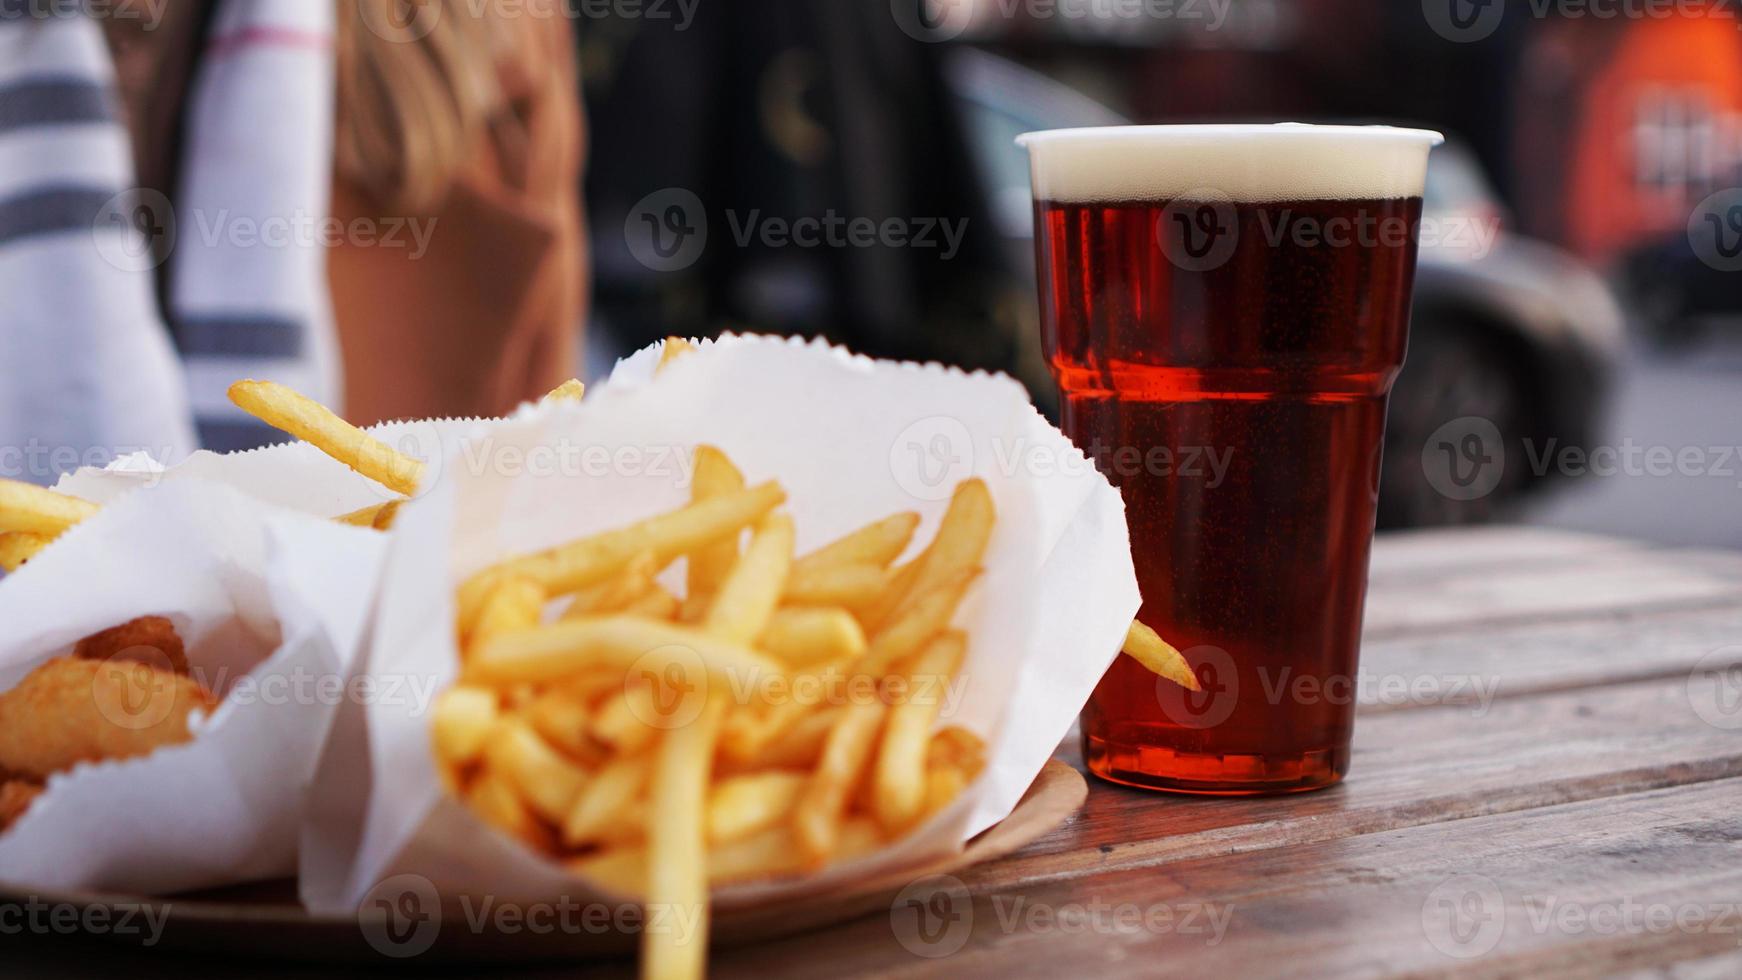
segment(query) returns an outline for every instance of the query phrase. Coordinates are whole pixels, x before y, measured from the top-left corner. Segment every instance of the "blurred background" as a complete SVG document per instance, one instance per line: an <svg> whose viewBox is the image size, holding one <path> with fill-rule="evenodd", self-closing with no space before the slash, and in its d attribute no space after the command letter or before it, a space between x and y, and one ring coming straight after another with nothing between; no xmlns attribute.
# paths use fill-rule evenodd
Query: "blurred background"
<svg viewBox="0 0 1742 980"><path fill-rule="evenodd" d="M1260 120L1378 121L1438 128L1451 138L1432 163L1426 213L1463 219L1478 233L1423 242L1409 365L1394 395L1380 519L1388 528L1502 520L1585 528L1678 543L1742 543L1742 272L1742 193L1723 193L1742 185L1742 23L1727 5L1532 4L1441 0L1082 1L762 0L756 17L701 2L687 31L630 17L582 25L580 59L594 146L586 185L597 265L592 341L595 359L675 331L703 333L742 323L837 338L878 353L1006 369L1026 381L1043 407L1053 399L1037 347L1026 157L1011 141L1024 130L1101 124ZM789 214L941 214L967 222L960 251L720 247L717 235L733 205ZM680 272L653 271L625 246L624 223L646 194L668 186L695 188L708 205L712 237L704 256ZM1504 472L1482 497L1441 493L1423 470L1421 446L1463 437L1474 419L1491 420L1504 442Z"/></svg>
<svg viewBox="0 0 1742 980"><path fill-rule="evenodd" d="M0 317L2 445L53 428L70 392L102 390L91 378L43 380L70 347L111 374L135 369L101 360L111 334L66 340L66 309L16 301L57 281L39 265L46 232L79 226L66 210L94 197L96 233L144 236L142 270L187 375L198 438L213 449L255 444L205 382L263 358L297 359L319 394L326 360L343 359L347 384L326 394L354 420L499 411L569 372L596 380L619 356L662 337L748 330L826 337L872 354L1010 371L1049 413L1056 403L1039 348L1027 163L1012 139L1026 130L1133 122L1247 121L1382 122L1438 128L1451 140L1434 158L1425 210L1456 233L1423 241L1410 360L1395 393L1382 490L1383 527L1497 521L1540 523L1683 543L1742 542L1742 20L1732 3L1578 0L898 0L337 0L337 22L321 0L0 0L0 82L0 160L35 160L41 187L0 172L0 283L15 301ZM198 250L236 238L210 218L233 213L207 173L228 155L246 162L237 197L332 173L339 232L291 274L258 247L200 266ZM55 126L122 124L132 133L128 205L62 186L96 153ZM101 21L108 54L13 29L78 16ZM1468 447L1485 480L1447 488L1423 457L1434 446ZM321 302L255 311L245 302L319 274ZM51 482L62 463L0 453L1 474ZM293 98L336 66L338 113ZM118 80L119 105L104 110L67 73ZM301 171L283 165L337 131L336 145ZM316 134L277 145L248 131L298 126ZM69 286L72 304L134 283ZM246 74L226 75L224 61L263 50ZM245 82L277 96L231 104ZM337 340L319 343L330 297ZM401 255L381 245L386 232L412 243ZM161 230L179 217L180 244Z"/></svg>

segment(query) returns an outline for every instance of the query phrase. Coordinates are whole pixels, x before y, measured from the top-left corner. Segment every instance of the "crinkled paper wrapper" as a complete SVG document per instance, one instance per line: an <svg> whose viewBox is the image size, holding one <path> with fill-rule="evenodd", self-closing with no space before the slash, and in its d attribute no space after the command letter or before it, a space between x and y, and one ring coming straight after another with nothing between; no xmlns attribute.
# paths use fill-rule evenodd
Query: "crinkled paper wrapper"
<svg viewBox="0 0 1742 980"><path fill-rule="evenodd" d="M0 690L7 690L44 661L67 654L80 638L148 614L169 617L183 638L197 676L227 699L210 714L193 718L193 740L139 758L84 765L50 778L46 791L8 833L0 836L0 879L23 887L161 894L283 876L294 871L305 794L337 704L332 685L347 679L366 630L386 541L378 534L262 504L236 489L196 479L175 481L123 495L0 585Z"/></svg>
<svg viewBox="0 0 1742 980"><path fill-rule="evenodd" d="M631 357L581 405L559 406L499 425L448 455L435 488L402 511L392 538L366 671L378 678L434 678L443 689L457 676L453 597L457 581L502 558L627 524L687 503L693 447L709 443L729 453L752 483L773 479L785 486L801 553L893 512L917 510L926 518L913 549L930 540L956 483L973 475L987 480L1000 517L981 578L956 618L971 636L964 697L945 723L965 726L988 739L988 769L957 803L885 850L806 878L733 887L715 895L728 907L796 897L944 857L1009 814L1045 764L1117 650L1140 604L1121 496L1031 405L1022 387L1008 378L866 359L814 342L729 337L680 359L656 375L653 348ZM321 763L302 864L302 897L314 912L350 913L383 881L418 874L449 898L468 895L523 902L615 899L481 823L443 791L430 748L428 713L406 702L346 706ZM681 563L666 574L681 583Z"/></svg>

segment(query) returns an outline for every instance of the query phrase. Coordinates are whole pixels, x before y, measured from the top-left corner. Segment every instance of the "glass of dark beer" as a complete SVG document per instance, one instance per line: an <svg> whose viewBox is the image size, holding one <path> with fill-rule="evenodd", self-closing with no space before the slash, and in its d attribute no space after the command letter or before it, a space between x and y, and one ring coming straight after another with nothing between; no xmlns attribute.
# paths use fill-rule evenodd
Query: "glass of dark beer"
<svg viewBox="0 0 1742 980"><path fill-rule="evenodd" d="M1302 791L1333 785L1347 773L1357 688L1357 662L1388 396L1404 358L1426 167L1438 134L1389 127L1283 126L1158 126L1049 131L1021 137L1031 157L1043 347L1061 392L1064 430L1123 492L1143 602L1140 618L1183 650L1205 690L1192 694L1121 656L1100 683L1081 718L1086 762L1094 773L1118 783L1183 792L1234 796Z"/></svg>

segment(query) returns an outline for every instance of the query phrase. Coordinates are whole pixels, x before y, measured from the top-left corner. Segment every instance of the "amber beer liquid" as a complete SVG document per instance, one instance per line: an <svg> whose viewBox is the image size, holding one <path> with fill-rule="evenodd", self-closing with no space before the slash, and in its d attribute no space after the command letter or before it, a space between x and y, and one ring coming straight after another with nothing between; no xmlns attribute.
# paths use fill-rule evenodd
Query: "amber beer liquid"
<svg viewBox="0 0 1742 980"><path fill-rule="evenodd" d="M1231 795L1302 791L1335 784L1347 773L1357 688L1357 662L1388 396L1404 359L1426 160L1437 135L1378 127L1137 127L1030 134L1044 349L1061 391L1064 429L1123 492L1143 604L1140 617L1185 653L1206 690L1190 694L1121 655L1095 691L1081 718L1085 755L1092 772L1115 782L1174 791Z"/></svg>

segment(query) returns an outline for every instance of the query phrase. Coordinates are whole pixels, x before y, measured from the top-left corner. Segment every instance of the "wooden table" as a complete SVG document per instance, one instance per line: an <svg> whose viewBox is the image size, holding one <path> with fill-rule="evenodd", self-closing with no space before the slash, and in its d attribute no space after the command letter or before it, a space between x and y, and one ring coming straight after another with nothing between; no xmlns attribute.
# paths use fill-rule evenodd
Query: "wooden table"
<svg viewBox="0 0 1742 980"><path fill-rule="evenodd" d="M1086 807L1064 826L1017 854L961 875L923 936L911 911L874 914L825 931L714 954L718 977L914 975L1068 978L1083 976L1293 977L1416 974L1553 977L1636 973L1694 978L1742 975L1742 554L1664 549L1590 536L1521 528L1411 534L1382 540L1375 556L1362 672L1366 686L1350 780L1330 791L1280 799L1194 800L1092 784ZM187 965L80 944L5 958L7 976L55 975L84 959L137 976L186 976ZM261 975L337 977L348 971L286 969ZM524 976L574 976L575 970L547 969ZM1073 740L1060 756L1079 763Z"/></svg>

